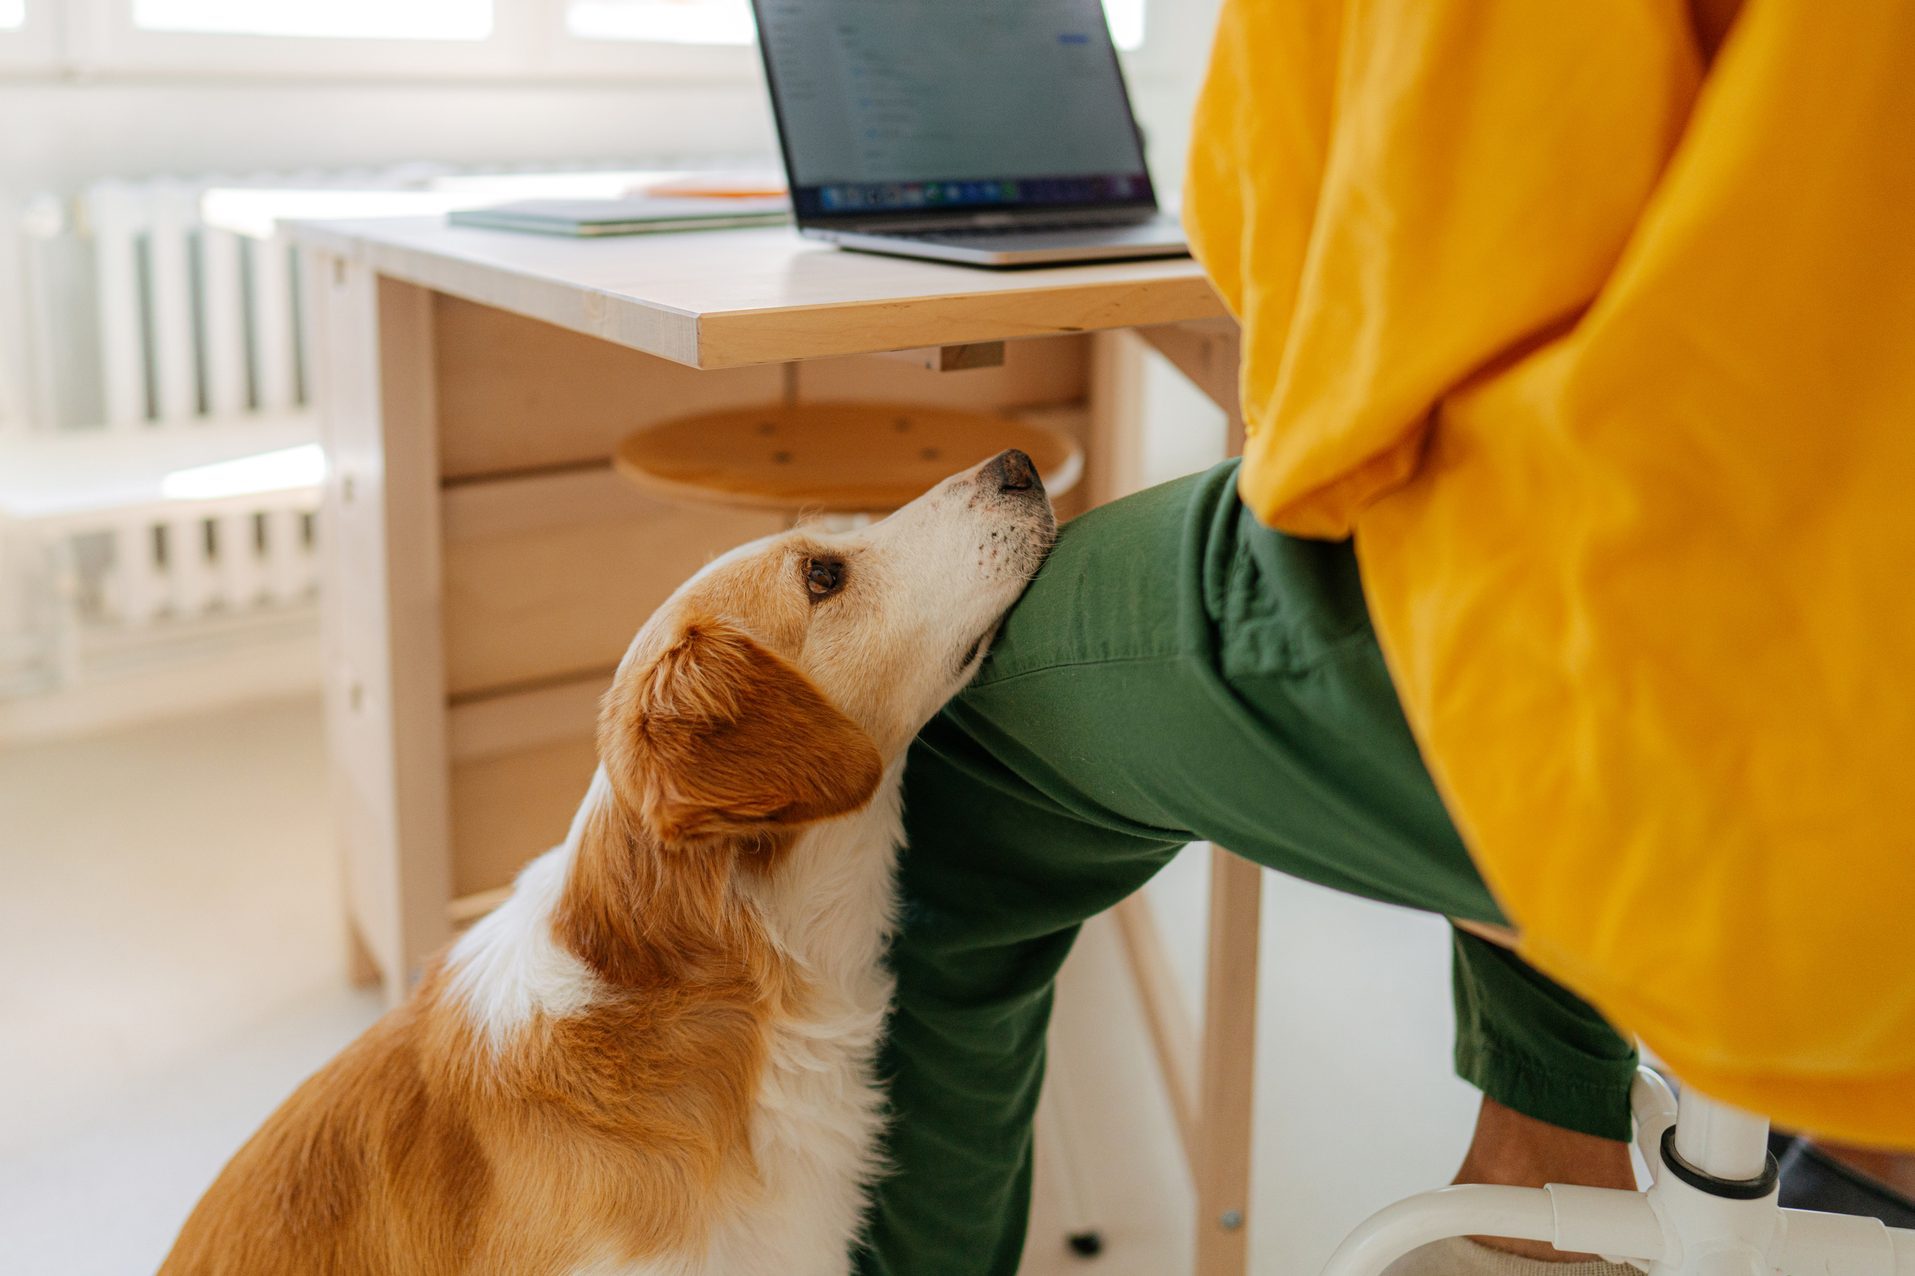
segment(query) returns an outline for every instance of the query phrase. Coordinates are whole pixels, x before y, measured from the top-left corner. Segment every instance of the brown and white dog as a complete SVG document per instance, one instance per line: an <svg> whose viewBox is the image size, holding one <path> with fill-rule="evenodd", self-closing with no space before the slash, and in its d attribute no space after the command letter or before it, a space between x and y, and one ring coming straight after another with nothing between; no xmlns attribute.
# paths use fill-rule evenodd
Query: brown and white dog
<svg viewBox="0 0 1915 1276"><path fill-rule="evenodd" d="M883 1099L872 1064L892 986L882 956L893 921L902 759L915 733L974 673L999 622L1044 558L1055 519L1028 457L1011 451L946 482L877 525L838 534L799 529L745 546L713 562L669 599L635 637L601 706L598 770L564 843L525 867L510 898L431 965L420 989L300 1088L235 1156L189 1218L162 1273L248 1276L471 1273L504 1276L807 1276L845 1271L876 1163Z"/></svg>

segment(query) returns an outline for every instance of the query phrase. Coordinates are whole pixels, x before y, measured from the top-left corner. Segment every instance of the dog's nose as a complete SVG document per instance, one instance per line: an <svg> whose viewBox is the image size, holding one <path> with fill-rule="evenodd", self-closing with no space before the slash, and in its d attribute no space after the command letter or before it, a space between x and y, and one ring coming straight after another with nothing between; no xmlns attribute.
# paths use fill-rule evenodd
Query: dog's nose
<svg viewBox="0 0 1915 1276"><path fill-rule="evenodd" d="M1028 455L1019 449L1010 449L1000 454L987 465L981 476L987 484L994 482L1000 491L1015 492L1041 490L1042 484L1036 468Z"/></svg>

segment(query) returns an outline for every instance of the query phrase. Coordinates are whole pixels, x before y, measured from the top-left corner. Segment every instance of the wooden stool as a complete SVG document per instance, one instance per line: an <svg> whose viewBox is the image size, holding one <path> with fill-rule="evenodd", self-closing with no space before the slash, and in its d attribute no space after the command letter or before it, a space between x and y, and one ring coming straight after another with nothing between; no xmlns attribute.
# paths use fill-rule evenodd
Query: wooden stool
<svg viewBox="0 0 1915 1276"><path fill-rule="evenodd" d="M1083 474L1083 454L1077 443L1063 432L1007 417L974 411L882 403L810 403L718 412L664 421L637 431L621 442L614 461L620 473L651 494L682 502L783 512L793 520L807 512L841 515L880 514L897 509L952 474L1015 447L1029 454L1053 500L1073 488Z"/></svg>

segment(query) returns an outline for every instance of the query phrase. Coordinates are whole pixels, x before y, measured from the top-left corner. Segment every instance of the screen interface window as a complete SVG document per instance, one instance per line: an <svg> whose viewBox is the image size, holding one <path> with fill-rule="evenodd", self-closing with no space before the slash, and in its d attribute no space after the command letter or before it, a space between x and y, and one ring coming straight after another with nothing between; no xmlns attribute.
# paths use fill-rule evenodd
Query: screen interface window
<svg viewBox="0 0 1915 1276"><path fill-rule="evenodd" d="M759 30L770 63L798 211L809 214L1143 200L1150 188L1099 0L763 0Z"/></svg>

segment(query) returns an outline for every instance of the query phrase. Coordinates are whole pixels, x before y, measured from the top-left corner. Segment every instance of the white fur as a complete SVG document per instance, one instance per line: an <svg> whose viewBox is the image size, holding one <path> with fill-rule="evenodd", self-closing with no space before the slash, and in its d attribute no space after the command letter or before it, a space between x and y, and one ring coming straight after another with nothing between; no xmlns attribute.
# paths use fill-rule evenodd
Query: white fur
<svg viewBox="0 0 1915 1276"><path fill-rule="evenodd" d="M752 901L775 941L799 968L807 990L807 1016L776 1022L752 1123L753 1154L762 1187L734 1216L718 1222L705 1254L633 1264L596 1260L573 1276L837 1276L848 1269L847 1239L855 1235L877 1170L884 1101L874 1062L894 984L882 957L896 918L894 871L902 836L901 766L892 766L866 809L803 832L774 880L760 882ZM461 938L452 955L454 985L491 1042L503 1042L538 1015L561 1016L585 1011L595 992L592 973L553 940L552 914L587 814L606 793L603 772L596 777L567 840L523 869L510 899Z"/></svg>
<svg viewBox="0 0 1915 1276"><path fill-rule="evenodd" d="M587 813L609 794L609 782L602 769L597 772L564 843L531 861L519 874L509 898L460 937L449 954L452 990L463 999L482 1035L496 1050L537 1016L559 1018L584 1012L598 991L596 976L582 961L555 941L551 921L583 832Z"/></svg>
<svg viewBox="0 0 1915 1276"><path fill-rule="evenodd" d="M761 882L753 899L773 939L796 965L807 990L806 1017L776 1021L752 1125L753 1155L763 1187L735 1217L721 1220L703 1257L631 1267L595 1262L587 1271L596 1276L833 1276L847 1269L847 1238L855 1234L875 1172L884 1098L875 1074L875 1058L893 986L882 958L895 918L894 869L902 837L900 767L893 766L864 810L803 832L775 878ZM452 984L489 1041L498 1046L539 1016L561 1017L586 1011L596 991L592 972L554 940L551 920L588 811L607 794L603 772L596 776L565 843L534 860L521 873L509 900L462 936L451 955Z"/></svg>
<svg viewBox="0 0 1915 1276"><path fill-rule="evenodd" d="M765 883L757 902L775 939L796 963L807 986L807 1016L776 1023L752 1127L753 1153L764 1189L740 1217L721 1223L703 1262L687 1269L702 1276L835 1276L848 1270L847 1247L864 1214L869 1186L876 1177L885 1097L876 1075L875 1059L894 985L883 956L896 916L894 871L902 834L900 765L889 769L870 805L851 817L823 824L801 836L775 880Z"/></svg>

